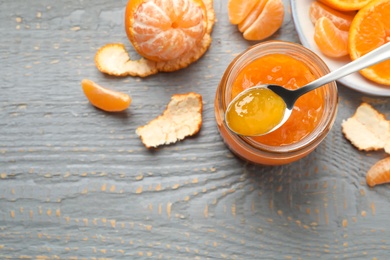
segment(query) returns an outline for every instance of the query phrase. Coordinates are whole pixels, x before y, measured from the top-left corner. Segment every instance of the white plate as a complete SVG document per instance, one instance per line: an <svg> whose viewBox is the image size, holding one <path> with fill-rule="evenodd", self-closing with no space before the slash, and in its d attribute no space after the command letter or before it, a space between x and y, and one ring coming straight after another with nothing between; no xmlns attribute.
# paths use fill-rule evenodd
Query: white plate
<svg viewBox="0 0 390 260"><path fill-rule="evenodd" d="M314 32L314 27L310 19L309 14L309 10L311 3L315 0L291 0L292 13L297 33L298 33L302 45L310 49L323 59L328 66L330 70L334 70L349 62L349 58L335 59L324 56L317 47L315 43L313 38ZM371 95L382 96L390 96L390 87L386 87L382 85L376 84L367 80L362 76L358 73L354 73L350 75L343 78L337 81L348 87L360 92Z"/></svg>

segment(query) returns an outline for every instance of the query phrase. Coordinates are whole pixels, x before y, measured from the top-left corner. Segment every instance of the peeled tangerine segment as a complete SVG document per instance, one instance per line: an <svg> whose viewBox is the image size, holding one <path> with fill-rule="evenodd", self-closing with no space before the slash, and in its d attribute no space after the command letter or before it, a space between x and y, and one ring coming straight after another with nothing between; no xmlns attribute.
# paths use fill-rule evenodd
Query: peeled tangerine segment
<svg viewBox="0 0 390 260"><path fill-rule="evenodd" d="M120 92L116 91L103 87L88 79L83 79L81 83L84 93L92 105L96 107L105 111L112 112L119 112L124 110L128 108L131 102L130 96L125 93Z"/></svg>
<svg viewBox="0 0 390 260"><path fill-rule="evenodd" d="M104 46L99 49L95 56L95 63L98 69L102 72L110 75L117 76L136 76L145 77L157 73L158 71L157 67L155 62L142 58L138 60L131 60L130 57L123 44L117 43L109 44Z"/></svg>
<svg viewBox="0 0 390 260"><path fill-rule="evenodd" d="M248 40L262 40L274 34L282 25L284 17L284 5L282 0L229 0L228 5L228 9L229 19L232 24L238 24L239 31L243 33L243 37Z"/></svg>
<svg viewBox="0 0 390 260"><path fill-rule="evenodd" d="M325 16L318 19L315 24L314 31L314 40L317 46L320 50L323 53L327 56L332 57L342 57L348 55L348 35L349 35L348 31L339 30L330 19Z"/></svg>
<svg viewBox="0 0 390 260"><path fill-rule="evenodd" d="M240 31L241 32L245 32L260 16L266 4L269 0L257 0L256 3L256 4L244 19L238 24L238 28Z"/></svg>
<svg viewBox="0 0 390 260"><path fill-rule="evenodd" d="M271 130L282 121L286 107L285 103L282 98L269 89L265 88L252 88L238 96L229 107L229 108L226 112L226 122L230 129L239 134L247 136L253 136L265 134Z"/></svg>
<svg viewBox="0 0 390 260"><path fill-rule="evenodd" d="M249 14L255 6L259 6L259 2L262 0L229 0L228 3L228 13L229 19L232 24L238 24L242 22Z"/></svg>
<svg viewBox="0 0 390 260"><path fill-rule="evenodd" d="M379 184L390 183L390 157L381 160L374 164L369 170L366 175L366 181L369 186L372 187Z"/></svg>

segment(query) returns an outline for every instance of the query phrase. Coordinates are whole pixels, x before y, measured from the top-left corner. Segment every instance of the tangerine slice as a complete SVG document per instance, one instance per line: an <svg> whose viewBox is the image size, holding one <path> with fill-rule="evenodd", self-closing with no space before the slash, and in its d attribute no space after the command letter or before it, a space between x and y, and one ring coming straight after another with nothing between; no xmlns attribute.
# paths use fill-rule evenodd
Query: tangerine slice
<svg viewBox="0 0 390 260"><path fill-rule="evenodd" d="M359 10L352 22L349 33L349 37L348 48L351 59L354 60L390 41L390 0L374 0ZM390 85L390 60L385 61L360 71L361 74L368 79L380 84L386 85Z"/></svg>
<svg viewBox="0 0 390 260"><path fill-rule="evenodd" d="M341 12L330 7L318 1L314 1L310 6L310 18L313 24L320 18L324 16L331 20L337 28L342 29L340 30L348 31L352 22L353 19L356 13L354 12Z"/></svg>
<svg viewBox="0 0 390 260"><path fill-rule="evenodd" d="M129 39L138 53L145 58L156 61L167 61L175 59L179 57L193 48L201 41L207 30L207 10L202 0L130 0L126 6L125 19L125 28Z"/></svg>
<svg viewBox="0 0 390 260"><path fill-rule="evenodd" d="M119 112L124 110L128 108L131 102L130 96L124 93L105 88L88 79L83 79L81 83L83 90L85 95L92 105L102 110L110 112Z"/></svg>
<svg viewBox="0 0 390 260"><path fill-rule="evenodd" d="M239 30L243 33L243 37L247 40L262 40L267 38L274 34L282 25L284 18L284 5L282 0L259 0L255 6L245 19L241 21L238 25Z"/></svg>
<svg viewBox="0 0 390 260"><path fill-rule="evenodd" d="M325 16L323 16L316 21L314 31L314 40L321 52L330 57L342 57L348 55L348 32L338 29L330 19Z"/></svg>
<svg viewBox="0 0 390 260"><path fill-rule="evenodd" d="M329 6L337 10L342 11L350 11L359 10L373 0L320 0L320 1Z"/></svg>
<svg viewBox="0 0 390 260"><path fill-rule="evenodd" d="M229 0L228 3L228 13L229 19L232 24L238 24L242 22L257 5L258 8L260 0L254 0L250 1L246 0Z"/></svg>
<svg viewBox="0 0 390 260"><path fill-rule="evenodd" d="M379 184L390 183L390 157L386 157L388 158L382 159L380 160L371 167L368 171L366 175L366 181L369 186L372 187Z"/></svg>

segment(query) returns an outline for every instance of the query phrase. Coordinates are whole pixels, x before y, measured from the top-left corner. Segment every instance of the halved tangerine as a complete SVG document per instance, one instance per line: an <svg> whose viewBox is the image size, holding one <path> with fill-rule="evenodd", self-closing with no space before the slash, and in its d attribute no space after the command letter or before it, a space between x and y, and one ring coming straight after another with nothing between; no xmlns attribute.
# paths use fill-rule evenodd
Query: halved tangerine
<svg viewBox="0 0 390 260"><path fill-rule="evenodd" d="M159 61L168 61L178 58L192 49L202 40L207 31L207 23L208 23L206 6L202 0L130 0L126 6L125 19L125 28L128 37L137 52L142 56L150 60Z"/></svg>
<svg viewBox="0 0 390 260"><path fill-rule="evenodd" d="M374 0L359 10L352 22L349 33L349 39L348 46L351 59L354 60L390 41L390 0ZM390 60L385 61L360 71L363 76L379 84L390 85Z"/></svg>

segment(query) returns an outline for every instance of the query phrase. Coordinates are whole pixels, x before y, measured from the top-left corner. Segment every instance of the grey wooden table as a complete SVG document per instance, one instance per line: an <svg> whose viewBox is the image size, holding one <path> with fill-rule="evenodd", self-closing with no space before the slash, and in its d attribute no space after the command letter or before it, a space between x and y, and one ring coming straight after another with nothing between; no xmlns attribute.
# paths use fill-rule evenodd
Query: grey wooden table
<svg viewBox="0 0 390 260"><path fill-rule="evenodd" d="M338 115L333 129L322 145L306 158L286 166L270 167L249 164L235 157L225 146L218 132L214 118L213 102L216 88L227 65L236 55L254 43L245 41L235 27L228 23L226 0L214 0L217 21L212 34L213 42L206 55L186 69L172 73L162 73L146 78L118 78L105 76L96 69L93 59L98 48L109 42L122 42L132 51L123 27L123 12L127 1L87 0L40 1L0 0L0 259L274 259L309 259L320 258L387 259L390 254L390 187L385 185L371 189L365 183L365 173L373 163L387 155L381 152L358 152L341 134L341 122L352 114L361 101L368 102L390 118L390 99L364 95L339 84L340 99ZM176 144L148 152L135 134L135 129L160 114L174 93L199 92L204 100L203 125L200 134ZM131 106L125 113L109 114L92 107L82 92L80 83L83 78L89 78L104 86L129 93L133 99ZM299 42L291 17L289 2L285 1L286 15L282 28L271 39Z"/></svg>

